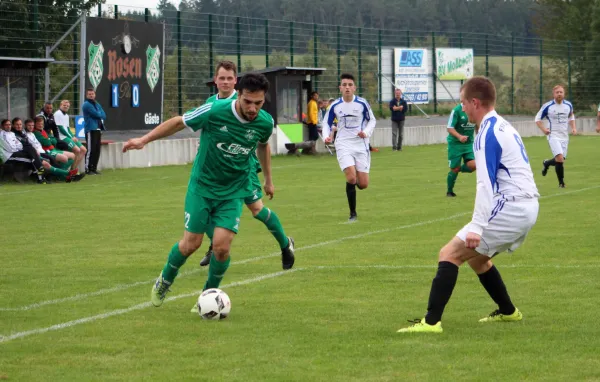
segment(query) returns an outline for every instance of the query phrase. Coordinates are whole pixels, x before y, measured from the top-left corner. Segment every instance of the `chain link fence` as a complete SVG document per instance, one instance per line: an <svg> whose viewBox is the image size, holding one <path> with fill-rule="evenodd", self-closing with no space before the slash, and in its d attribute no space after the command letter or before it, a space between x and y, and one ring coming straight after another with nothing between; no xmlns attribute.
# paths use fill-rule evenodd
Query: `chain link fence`
<svg viewBox="0 0 600 382"><path fill-rule="evenodd" d="M347 26L300 23L291 21L257 19L244 17L136 8L117 5L101 5L85 11L75 8L63 9L4 4L0 8L0 24L3 30L0 40L0 56L21 57L45 57L45 47L54 45L84 12L88 16L165 23L166 28L164 112L165 117L179 114L201 103L215 91L205 84L213 76L214 66L219 60L228 59L237 64L240 72L280 66L315 67L328 69L312 85L325 98L338 96L338 76L344 72L353 73L357 79L358 93L369 101L377 115L385 117L389 112L383 90L392 86L381 78L382 67L381 52L384 47L414 47L430 49L435 53L435 48L473 48L475 74L488 76L495 82L498 92L498 111L509 114L534 114L545 101L552 98L552 86L563 83L568 98L573 101L578 115L595 113L600 95L599 79L586 79L586 71L595 65L584 42L545 40L507 35L494 35L452 32L385 30ZM50 99L66 87L60 98L72 99L73 113L79 110L78 99L79 79L67 86L79 70L78 66L67 62L79 60L79 30L75 27L51 54L54 59L63 63L50 65ZM433 99L422 107L428 113L445 114L454 106L454 102L440 101L434 91ZM39 108L47 96L43 72L38 75L35 88ZM0 105L5 96L0 90Z"/></svg>

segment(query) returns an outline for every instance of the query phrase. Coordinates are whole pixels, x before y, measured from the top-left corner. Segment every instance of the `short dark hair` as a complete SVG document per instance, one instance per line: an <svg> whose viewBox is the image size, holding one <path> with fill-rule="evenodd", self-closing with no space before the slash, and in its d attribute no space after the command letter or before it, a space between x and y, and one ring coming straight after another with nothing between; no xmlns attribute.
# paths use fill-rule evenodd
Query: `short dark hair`
<svg viewBox="0 0 600 382"><path fill-rule="evenodd" d="M34 122L37 123L38 121L45 122L45 121L44 117L40 116L36 116L34 119Z"/></svg>
<svg viewBox="0 0 600 382"><path fill-rule="evenodd" d="M31 119L29 118L25 120L24 123L26 125L29 123L33 123L35 122Z"/></svg>
<svg viewBox="0 0 600 382"><path fill-rule="evenodd" d="M16 117L14 118L13 118L12 122L13 126L17 121L22 121L21 118L17 117Z"/></svg>
<svg viewBox="0 0 600 382"><path fill-rule="evenodd" d="M319 94L318 93L317 91L312 91L310 94L310 98L313 98L315 94Z"/></svg>
<svg viewBox="0 0 600 382"><path fill-rule="evenodd" d="M215 69L215 77L221 67L222 68L226 69L224 70L233 71L235 76L236 74L237 76L237 68L235 64L231 61L227 60L223 60L218 63Z"/></svg>
<svg viewBox="0 0 600 382"><path fill-rule="evenodd" d="M52 102L47 101L43 104L45 105L43 106L50 105L52 106Z"/></svg>
<svg viewBox="0 0 600 382"><path fill-rule="evenodd" d="M90 91L96 92L95 91L95 89L90 87L91 88L87 88L86 91L86 93Z"/></svg>
<svg viewBox="0 0 600 382"><path fill-rule="evenodd" d="M355 81L355 79L353 75L348 73L344 73L340 75L340 80L348 79L353 81L354 83Z"/></svg>
<svg viewBox="0 0 600 382"><path fill-rule="evenodd" d="M241 92L245 91L252 93L258 91L263 91L267 93L269 89L269 82L264 74L258 73L248 73L243 76L238 83L237 89Z"/></svg>
<svg viewBox="0 0 600 382"><path fill-rule="evenodd" d="M462 85L460 90L464 92L464 96L467 100L478 99L480 100L482 105L487 107L495 105L496 99L496 90L495 86L489 78L482 76L474 76L468 80Z"/></svg>
<svg viewBox="0 0 600 382"><path fill-rule="evenodd" d="M11 121L8 119L3 119L0 124L2 126L6 125L4 124L8 122L10 123Z"/></svg>

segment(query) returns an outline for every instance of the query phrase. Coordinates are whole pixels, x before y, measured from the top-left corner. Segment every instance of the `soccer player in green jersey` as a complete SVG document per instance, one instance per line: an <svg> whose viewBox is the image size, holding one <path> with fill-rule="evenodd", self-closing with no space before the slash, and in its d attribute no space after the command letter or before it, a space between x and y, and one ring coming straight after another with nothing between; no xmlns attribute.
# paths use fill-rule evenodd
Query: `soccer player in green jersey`
<svg viewBox="0 0 600 382"><path fill-rule="evenodd" d="M473 150L473 136L475 125L469 121L468 117L462 108L462 104L458 104L451 112L447 126L448 134L447 140L448 144L448 159L450 171L447 176L447 197L457 197L453 190L459 172L470 173L475 171L475 158Z"/></svg>
<svg viewBox="0 0 600 382"><path fill-rule="evenodd" d="M166 263L152 290L151 299L153 305L160 307L179 270L189 257L199 248L210 225L214 225L213 248L214 255L211 259L205 289L218 287L230 263L229 253L232 241L239 228L243 199L253 194L250 181L250 175L252 171L251 153L257 150L263 169L265 181L265 193L272 198L274 190L271 174L269 139L272 133L274 122L271 116L262 109L269 84L265 76L261 74L250 73L242 77L239 86L239 99L218 101L206 104L188 112L181 117L174 117L162 123L143 137L131 139L124 145L123 152L134 149L141 149L148 143L171 135L187 127L196 131L202 129L202 136L191 174L185 201L183 238L172 247Z"/></svg>
<svg viewBox="0 0 600 382"><path fill-rule="evenodd" d="M255 152L252 152L250 157L254 170L250 173L253 194L244 199L244 203L251 212L253 217L262 222L275 238L280 246L282 253L282 265L283 269L288 269L292 268L294 261L294 240L286 235L278 216L275 212L264 206L262 199L261 184L258 175L262 170ZM236 66L233 62L225 60L218 63L215 70L214 81L218 89L218 93L208 98L207 103L225 99L237 99L237 93L235 90L235 85L237 81L237 70ZM205 266L209 264L212 254L212 242L204 257L200 262L200 266ZM210 228L206 235L212 240L212 232Z"/></svg>

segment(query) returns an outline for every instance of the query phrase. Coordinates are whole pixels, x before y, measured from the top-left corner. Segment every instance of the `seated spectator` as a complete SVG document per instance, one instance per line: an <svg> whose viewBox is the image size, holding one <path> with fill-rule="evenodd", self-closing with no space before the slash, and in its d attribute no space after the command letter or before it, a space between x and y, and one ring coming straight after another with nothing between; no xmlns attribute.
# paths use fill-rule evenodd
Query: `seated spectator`
<svg viewBox="0 0 600 382"><path fill-rule="evenodd" d="M37 177L37 182L41 184L46 184L45 171L42 161L31 145L24 146L17 138L11 130L12 125L10 120L5 119L1 121L0 140L0 157L5 164L13 164L17 166L20 164L26 164L27 168L32 168Z"/></svg>
<svg viewBox="0 0 600 382"><path fill-rule="evenodd" d="M63 154L58 154L53 157L46 152L35 136L34 131L34 124L33 120L29 119L25 121L26 129L24 135L29 143L34 147L42 159L45 167L49 173L53 175L60 180L64 180L68 183L72 181L76 182L82 179L86 175L82 174L77 174L76 170L69 171L60 167L68 166L68 157ZM13 121L13 130L17 124L16 125Z"/></svg>
<svg viewBox="0 0 600 382"><path fill-rule="evenodd" d="M52 134L50 137L44 129L44 118L38 115L34 120L34 134L37 140L41 143L42 147L48 155L57 161L57 155L61 154L67 157L67 162L64 169L68 169L75 170L74 165L75 156L73 153L66 151L59 150L54 146L57 144L57 140ZM78 174L75 171L74 174Z"/></svg>
<svg viewBox="0 0 600 382"><path fill-rule="evenodd" d="M52 136L57 140L54 144L55 147L60 150L66 150L66 143L62 143L59 139L60 134L56 123L54 117L53 110L53 106L50 102L46 102L40 113L37 117L43 118L44 124L43 128L48 136Z"/></svg>
<svg viewBox="0 0 600 382"><path fill-rule="evenodd" d="M62 100L58 111L54 115L54 120L58 129L58 140L64 143L64 149L75 154L75 161L74 165L77 170L80 163L85 157L87 150L77 138L71 133L70 126L70 121L68 113L70 106L70 102L67 100ZM61 148L60 144L57 148Z"/></svg>

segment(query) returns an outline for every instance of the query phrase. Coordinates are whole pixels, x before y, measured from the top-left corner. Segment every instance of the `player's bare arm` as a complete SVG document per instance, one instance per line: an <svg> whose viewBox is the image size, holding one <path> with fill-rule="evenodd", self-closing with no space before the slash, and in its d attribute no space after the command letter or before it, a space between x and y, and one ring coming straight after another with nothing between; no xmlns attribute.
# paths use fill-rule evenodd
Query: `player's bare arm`
<svg viewBox="0 0 600 382"><path fill-rule="evenodd" d="M272 179L271 168L271 157L270 152L271 152L269 143L258 143L257 148L257 156L261 165L262 170L265 182L264 189L266 195L268 195L270 200L274 197L274 187Z"/></svg>
<svg viewBox="0 0 600 382"><path fill-rule="evenodd" d="M130 150L141 150L144 146L153 141L170 136L185 128L185 124L181 115L170 119L164 122L142 137L138 138L133 138L127 141L123 147L123 151L124 153Z"/></svg>
<svg viewBox="0 0 600 382"><path fill-rule="evenodd" d="M574 114L572 111L569 115L569 125L571 129L571 133L574 135L577 135L577 131L575 119Z"/></svg>
<svg viewBox="0 0 600 382"><path fill-rule="evenodd" d="M536 121L536 124L541 131L546 135L549 135L550 133L550 132L549 128L545 127L543 121Z"/></svg>
<svg viewBox="0 0 600 382"><path fill-rule="evenodd" d="M461 143L465 143L468 139L468 137L460 134L457 132L455 128L449 128L451 127L447 128L449 134L458 139Z"/></svg>

